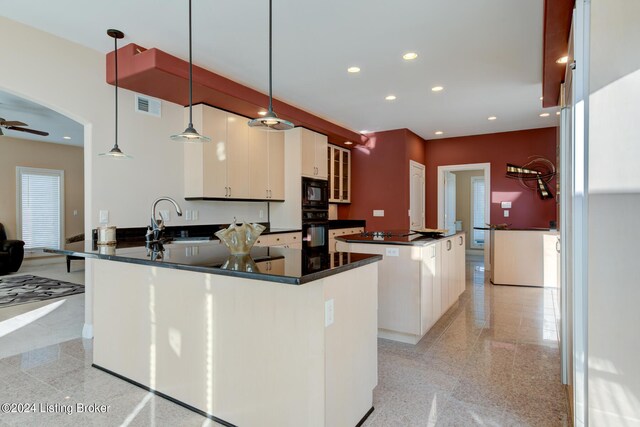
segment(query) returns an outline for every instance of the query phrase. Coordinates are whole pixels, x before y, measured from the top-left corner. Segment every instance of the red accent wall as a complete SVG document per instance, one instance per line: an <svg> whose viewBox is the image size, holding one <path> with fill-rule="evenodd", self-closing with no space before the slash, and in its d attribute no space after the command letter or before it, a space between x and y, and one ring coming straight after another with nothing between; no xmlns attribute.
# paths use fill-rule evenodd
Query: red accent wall
<svg viewBox="0 0 640 427"><path fill-rule="evenodd" d="M509 132L432 140L426 142L426 205L427 227L437 227L437 166L477 163L491 163L491 223L508 223L515 227L548 227L551 220L557 220L556 205L555 199L541 200L536 192L523 188L517 180L506 178L506 162L518 165L526 163L529 157L535 155L544 157L556 164L557 127ZM512 201L509 218L504 218L500 205L501 201ZM556 178L549 183L552 193L556 196Z"/></svg>
<svg viewBox="0 0 640 427"><path fill-rule="evenodd" d="M408 211L409 207L409 159L414 160L420 163L424 163L425 150L424 140L407 129L399 129L369 134L369 140L364 144L356 147L351 151L352 159L351 204L339 205L338 214L340 218L366 219L368 230L408 229L409 225ZM385 217L373 217L373 209L385 211Z"/></svg>

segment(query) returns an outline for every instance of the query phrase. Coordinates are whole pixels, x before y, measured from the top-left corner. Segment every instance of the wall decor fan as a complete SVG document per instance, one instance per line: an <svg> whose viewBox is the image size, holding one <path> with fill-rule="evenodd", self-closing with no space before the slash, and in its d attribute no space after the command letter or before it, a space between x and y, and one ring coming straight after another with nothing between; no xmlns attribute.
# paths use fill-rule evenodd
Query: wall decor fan
<svg viewBox="0 0 640 427"><path fill-rule="evenodd" d="M42 136L47 136L50 134L47 132L31 129L26 128L28 124L18 121L8 121L0 117L0 136L3 135L2 128L13 131L17 131L29 133Z"/></svg>
<svg viewBox="0 0 640 427"><path fill-rule="evenodd" d="M507 170L506 177L519 180L520 184L524 187L538 192L541 199L553 199L554 197L550 190L549 183L556 174L556 169L552 162L543 157L536 156L532 156L530 161L520 167L513 164L507 163Z"/></svg>

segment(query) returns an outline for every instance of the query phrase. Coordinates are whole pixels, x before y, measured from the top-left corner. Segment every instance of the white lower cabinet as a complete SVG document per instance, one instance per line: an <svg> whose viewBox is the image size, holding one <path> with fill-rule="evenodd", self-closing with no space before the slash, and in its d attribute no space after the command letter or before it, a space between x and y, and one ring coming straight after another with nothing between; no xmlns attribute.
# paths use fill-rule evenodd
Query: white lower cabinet
<svg viewBox="0 0 640 427"><path fill-rule="evenodd" d="M328 241L329 247L329 253L333 253L337 251L336 248L336 237L341 236L353 234L359 234L364 232L364 227L354 227L356 228L351 228L333 229L329 230L329 237Z"/></svg>
<svg viewBox="0 0 640 427"><path fill-rule="evenodd" d="M338 240L335 246L336 251L377 254L383 255L383 259L379 264L378 299L379 303L378 318L378 337L416 344L441 317L454 305L465 288L465 249L463 232L451 237L439 240L425 246L397 245L375 243L348 243Z"/></svg>

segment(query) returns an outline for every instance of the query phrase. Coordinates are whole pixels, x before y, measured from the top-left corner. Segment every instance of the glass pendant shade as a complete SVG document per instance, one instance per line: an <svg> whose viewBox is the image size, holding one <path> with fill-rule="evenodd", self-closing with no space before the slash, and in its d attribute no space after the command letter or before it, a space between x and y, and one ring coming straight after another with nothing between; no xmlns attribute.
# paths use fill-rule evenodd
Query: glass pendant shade
<svg viewBox="0 0 640 427"><path fill-rule="evenodd" d="M179 134L173 135L169 138L173 141L187 143L201 143L210 142L211 138L199 134L191 124L183 132Z"/></svg>
<svg viewBox="0 0 640 427"><path fill-rule="evenodd" d="M129 155L128 155L121 151L119 147L116 145L108 152L98 154L98 156L103 157L107 157L123 159L130 159L133 157Z"/></svg>
<svg viewBox="0 0 640 427"><path fill-rule="evenodd" d="M294 124L286 120L277 117L277 116L273 111L269 111L266 115L249 121L248 125L251 127L260 128L266 130L282 131L294 128Z"/></svg>

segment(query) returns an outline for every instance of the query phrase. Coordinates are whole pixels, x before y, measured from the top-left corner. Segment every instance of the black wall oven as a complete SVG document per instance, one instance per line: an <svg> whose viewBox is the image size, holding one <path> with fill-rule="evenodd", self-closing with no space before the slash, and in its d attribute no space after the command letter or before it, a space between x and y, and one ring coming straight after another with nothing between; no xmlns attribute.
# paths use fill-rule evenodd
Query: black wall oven
<svg viewBox="0 0 640 427"><path fill-rule="evenodd" d="M306 178L302 178L302 221L303 249L307 251L324 252L328 251L328 181Z"/></svg>

